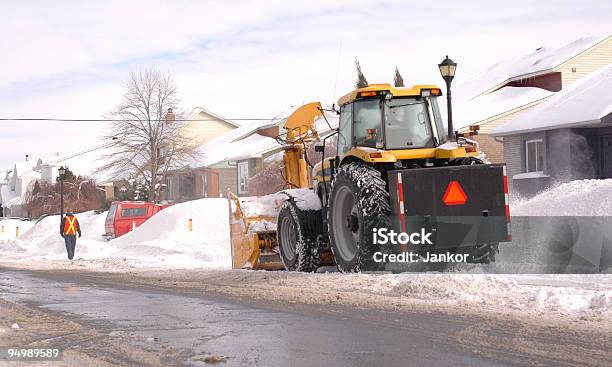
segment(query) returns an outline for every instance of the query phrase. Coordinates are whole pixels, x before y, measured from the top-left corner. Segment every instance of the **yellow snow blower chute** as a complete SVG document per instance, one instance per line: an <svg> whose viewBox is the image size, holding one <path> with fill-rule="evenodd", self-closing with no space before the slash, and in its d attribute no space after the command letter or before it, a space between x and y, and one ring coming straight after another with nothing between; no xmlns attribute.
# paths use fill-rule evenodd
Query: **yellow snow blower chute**
<svg viewBox="0 0 612 367"><path fill-rule="evenodd" d="M275 270L285 268L280 258L276 234L276 225L277 215L287 195L282 192L262 197L239 197L232 193L228 192L232 257L232 268L237 269L258 269ZM313 102L302 106L294 111L286 120L283 128L288 132L276 138L284 149L283 162L283 170L287 189L306 188L310 187L310 171L304 156L306 147L320 139L314 124L315 119L322 114L321 103ZM291 192L296 190L287 190Z"/></svg>

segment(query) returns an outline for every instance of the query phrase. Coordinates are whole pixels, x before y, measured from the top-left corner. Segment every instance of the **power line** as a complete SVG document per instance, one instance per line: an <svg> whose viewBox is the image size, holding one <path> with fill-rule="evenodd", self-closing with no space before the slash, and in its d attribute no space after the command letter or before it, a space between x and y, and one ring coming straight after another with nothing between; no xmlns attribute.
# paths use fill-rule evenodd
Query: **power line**
<svg viewBox="0 0 612 367"><path fill-rule="evenodd" d="M0 121L36 121L59 122L135 122L146 121L148 120L130 119L77 119L55 118L0 118ZM226 118L223 120L234 121L273 121L285 119L287 117L276 117L274 118ZM184 122L193 121L193 122L214 121L219 121L219 119L210 118L212 119L176 119L172 121ZM157 120L150 120L153 121L159 121Z"/></svg>

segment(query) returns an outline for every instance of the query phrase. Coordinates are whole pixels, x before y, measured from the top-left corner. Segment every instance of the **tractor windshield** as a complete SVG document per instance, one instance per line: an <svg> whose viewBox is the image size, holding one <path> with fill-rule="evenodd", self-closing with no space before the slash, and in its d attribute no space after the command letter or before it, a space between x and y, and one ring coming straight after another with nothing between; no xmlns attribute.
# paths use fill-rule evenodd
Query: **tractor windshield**
<svg viewBox="0 0 612 367"><path fill-rule="evenodd" d="M439 130L436 123L435 113L431 107L432 102L429 98L425 99L421 98L396 98L394 99L385 101L385 125L386 145L387 149L425 148L434 147L434 137L438 136Z"/></svg>

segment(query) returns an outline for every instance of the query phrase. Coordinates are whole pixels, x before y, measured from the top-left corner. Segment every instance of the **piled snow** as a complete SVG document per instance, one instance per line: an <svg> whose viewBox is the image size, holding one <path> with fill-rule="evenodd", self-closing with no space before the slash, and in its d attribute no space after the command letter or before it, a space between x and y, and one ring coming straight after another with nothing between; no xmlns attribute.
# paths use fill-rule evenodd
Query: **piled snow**
<svg viewBox="0 0 612 367"><path fill-rule="evenodd" d="M20 236L34 225L34 223L30 221L25 221L14 219L0 219L0 241L10 239L14 239L17 233L16 229L18 228Z"/></svg>
<svg viewBox="0 0 612 367"><path fill-rule="evenodd" d="M312 190L308 189L291 189L283 191L293 198L298 208L305 211L310 210L321 210L322 208L321 202L319 198Z"/></svg>
<svg viewBox="0 0 612 367"><path fill-rule="evenodd" d="M588 179L586 180L577 180L562 184L545 191L528 200L518 200L511 205L511 214L514 216L612 216L612 179Z"/></svg>
<svg viewBox="0 0 612 367"><path fill-rule="evenodd" d="M286 195L279 193L272 194L260 197L240 197L240 205L244 215L248 217L261 216L271 217L275 218L277 215L281 205L286 200ZM234 204L232 201L232 210L234 210Z"/></svg>
<svg viewBox="0 0 612 367"><path fill-rule="evenodd" d="M135 230L110 242L113 246L118 248L123 256L131 257L143 262L148 262L156 266L163 266L196 268L200 267L215 268L231 267L231 254L229 234L229 216L227 199L200 199L171 206L161 211ZM189 219L192 219L193 231L189 231Z"/></svg>
<svg viewBox="0 0 612 367"><path fill-rule="evenodd" d="M484 92L502 84L513 78L539 72L550 70L599 42L610 36L609 34L602 37L587 37L578 39L573 42L558 48L546 47L541 47L529 54L514 58L502 61L470 77L464 81L458 83L455 94L456 98L468 100L475 97Z"/></svg>
<svg viewBox="0 0 612 367"><path fill-rule="evenodd" d="M473 274L402 274L393 276L393 285L386 292L390 295L409 296L416 294L419 298L428 300L448 297L458 303L494 304L499 307L513 309L533 309L537 311L557 311L570 314L581 314L587 312L599 313L612 311L612 283L610 278L602 275L495 275Z"/></svg>
<svg viewBox="0 0 612 367"><path fill-rule="evenodd" d="M544 99L553 95L554 93L543 89L532 87L505 87L496 91L476 97L470 100L457 102L457 106L454 111L458 124L455 128L460 128L465 126L483 121L487 119L529 104Z"/></svg>
<svg viewBox="0 0 612 367"><path fill-rule="evenodd" d="M83 235L77 242L75 260L118 260L137 266L188 268L222 268L231 266L231 252L229 243L228 207L226 199L202 199L175 205L161 211L135 230L123 236L108 242L102 239L106 213L96 215L92 212L77 214ZM63 260L67 258L64 242L59 233L59 216L51 216L45 218L17 239L0 241L0 250L6 260L31 261ZM189 232L188 219L192 219L193 231Z"/></svg>

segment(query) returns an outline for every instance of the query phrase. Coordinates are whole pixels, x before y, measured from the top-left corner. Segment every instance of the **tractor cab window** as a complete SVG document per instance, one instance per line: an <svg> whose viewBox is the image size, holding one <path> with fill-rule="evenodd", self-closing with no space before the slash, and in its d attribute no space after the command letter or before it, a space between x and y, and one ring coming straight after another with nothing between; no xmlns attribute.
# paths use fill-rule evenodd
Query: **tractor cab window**
<svg viewBox="0 0 612 367"><path fill-rule="evenodd" d="M396 98L385 102L385 115L386 145L387 149L402 149L434 147L433 138L432 125L428 107L425 100L420 98Z"/></svg>
<svg viewBox="0 0 612 367"><path fill-rule="evenodd" d="M352 104L347 104L342 106L340 110L339 128L339 132L337 140L338 155L342 156L351 149L352 143Z"/></svg>
<svg viewBox="0 0 612 367"><path fill-rule="evenodd" d="M436 97L432 97L429 101L431 105L438 134L439 144L446 142L447 138L447 134L448 126L446 122L442 118L439 106Z"/></svg>
<svg viewBox="0 0 612 367"><path fill-rule="evenodd" d="M353 114L355 142L357 146L364 146L378 148L384 148L383 139L382 126L381 99L368 99L368 100L355 101Z"/></svg>

